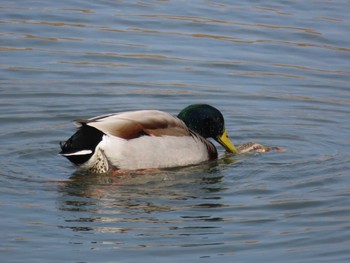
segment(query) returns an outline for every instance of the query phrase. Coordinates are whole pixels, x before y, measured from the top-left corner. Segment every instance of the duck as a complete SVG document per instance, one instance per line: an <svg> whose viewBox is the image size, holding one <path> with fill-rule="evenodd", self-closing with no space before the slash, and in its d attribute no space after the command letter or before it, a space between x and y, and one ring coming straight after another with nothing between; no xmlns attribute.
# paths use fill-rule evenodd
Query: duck
<svg viewBox="0 0 350 263"><path fill-rule="evenodd" d="M128 111L103 115L84 120L76 120L77 130L69 139L60 143L61 150L59 154L65 157L76 166L94 173L102 174L117 170L138 170L176 167L193 165L212 160L218 158L218 150L210 138L222 145L227 153L237 154L238 150L228 137L222 113L216 108L207 104L195 104L186 107L176 116L163 111L155 110L146 110Z"/></svg>

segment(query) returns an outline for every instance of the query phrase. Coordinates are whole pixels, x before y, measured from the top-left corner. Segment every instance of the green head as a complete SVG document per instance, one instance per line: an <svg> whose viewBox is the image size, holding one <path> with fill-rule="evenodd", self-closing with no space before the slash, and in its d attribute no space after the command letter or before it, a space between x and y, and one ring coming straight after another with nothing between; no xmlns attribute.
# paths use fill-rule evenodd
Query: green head
<svg viewBox="0 0 350 263"><path fill-rule="evenodd" d="M226 132L224 122L223 116L219 110L209 105L205 104L195 104L189 106L184 109L179 113L178 118L182 120L186 124L188 128L205 138L212 138L222 145L227 151L233 153L238 153L235 147L229 139Z"/></svg>

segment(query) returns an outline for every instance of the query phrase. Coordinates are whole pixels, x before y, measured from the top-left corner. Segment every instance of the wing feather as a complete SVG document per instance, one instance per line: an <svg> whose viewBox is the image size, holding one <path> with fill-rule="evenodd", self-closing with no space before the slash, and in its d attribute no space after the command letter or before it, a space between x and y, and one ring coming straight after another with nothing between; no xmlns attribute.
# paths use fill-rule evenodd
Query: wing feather
<svg viewBox="0 0 350 263"><path fill-rule="evenodd" d="M143 135L158 136L191 136L191 132L181 120L174 116L165 112L154 110L144 110L140 111L124 112L121 113L98 116L87 120L78 120L75 122L79 125L87 125L95 128L107 134L125 139L131 139L139 137Z"/></svg>

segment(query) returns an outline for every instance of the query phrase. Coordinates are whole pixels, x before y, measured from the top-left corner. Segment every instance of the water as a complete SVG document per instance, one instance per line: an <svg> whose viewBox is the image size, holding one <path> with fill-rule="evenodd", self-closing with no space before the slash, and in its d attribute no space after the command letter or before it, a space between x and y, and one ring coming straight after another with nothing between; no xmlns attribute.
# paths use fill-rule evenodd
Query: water
<svg viewBox="0 0 350 263"><path fill-rule="evenodd" d="M2 1L0 5L0 73L1 136L0 141L0 224L1 258L3 262L166 262L327 262L349 262L350 229L349 172L350 36L349 1L289 1L266 3L255 1L107 1ZM220 108L224 115L231 139L237 144L249 141L286 148L286 152L224 157L217 161L197 166L144 173L136 172L117 177L92 176L76 170L63 158L58 156L59 142L74 133L73 120L119 111L141 109L159 109L175 114L192 103L208 103Z"/></svg>

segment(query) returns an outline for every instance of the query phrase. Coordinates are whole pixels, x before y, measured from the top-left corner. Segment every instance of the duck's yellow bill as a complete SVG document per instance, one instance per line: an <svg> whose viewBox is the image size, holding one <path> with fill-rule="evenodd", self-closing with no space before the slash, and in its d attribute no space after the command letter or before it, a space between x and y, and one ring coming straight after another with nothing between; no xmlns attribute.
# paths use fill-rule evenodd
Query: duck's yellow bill
<svg viewBox="0 0 350 263"><path fill-rule="evenodd" d="M217 140L226 150L227 151L232 153L237 154L238 152L236 148L230 140L227 134L226 130L225 129L223 133Z"/></svg>

